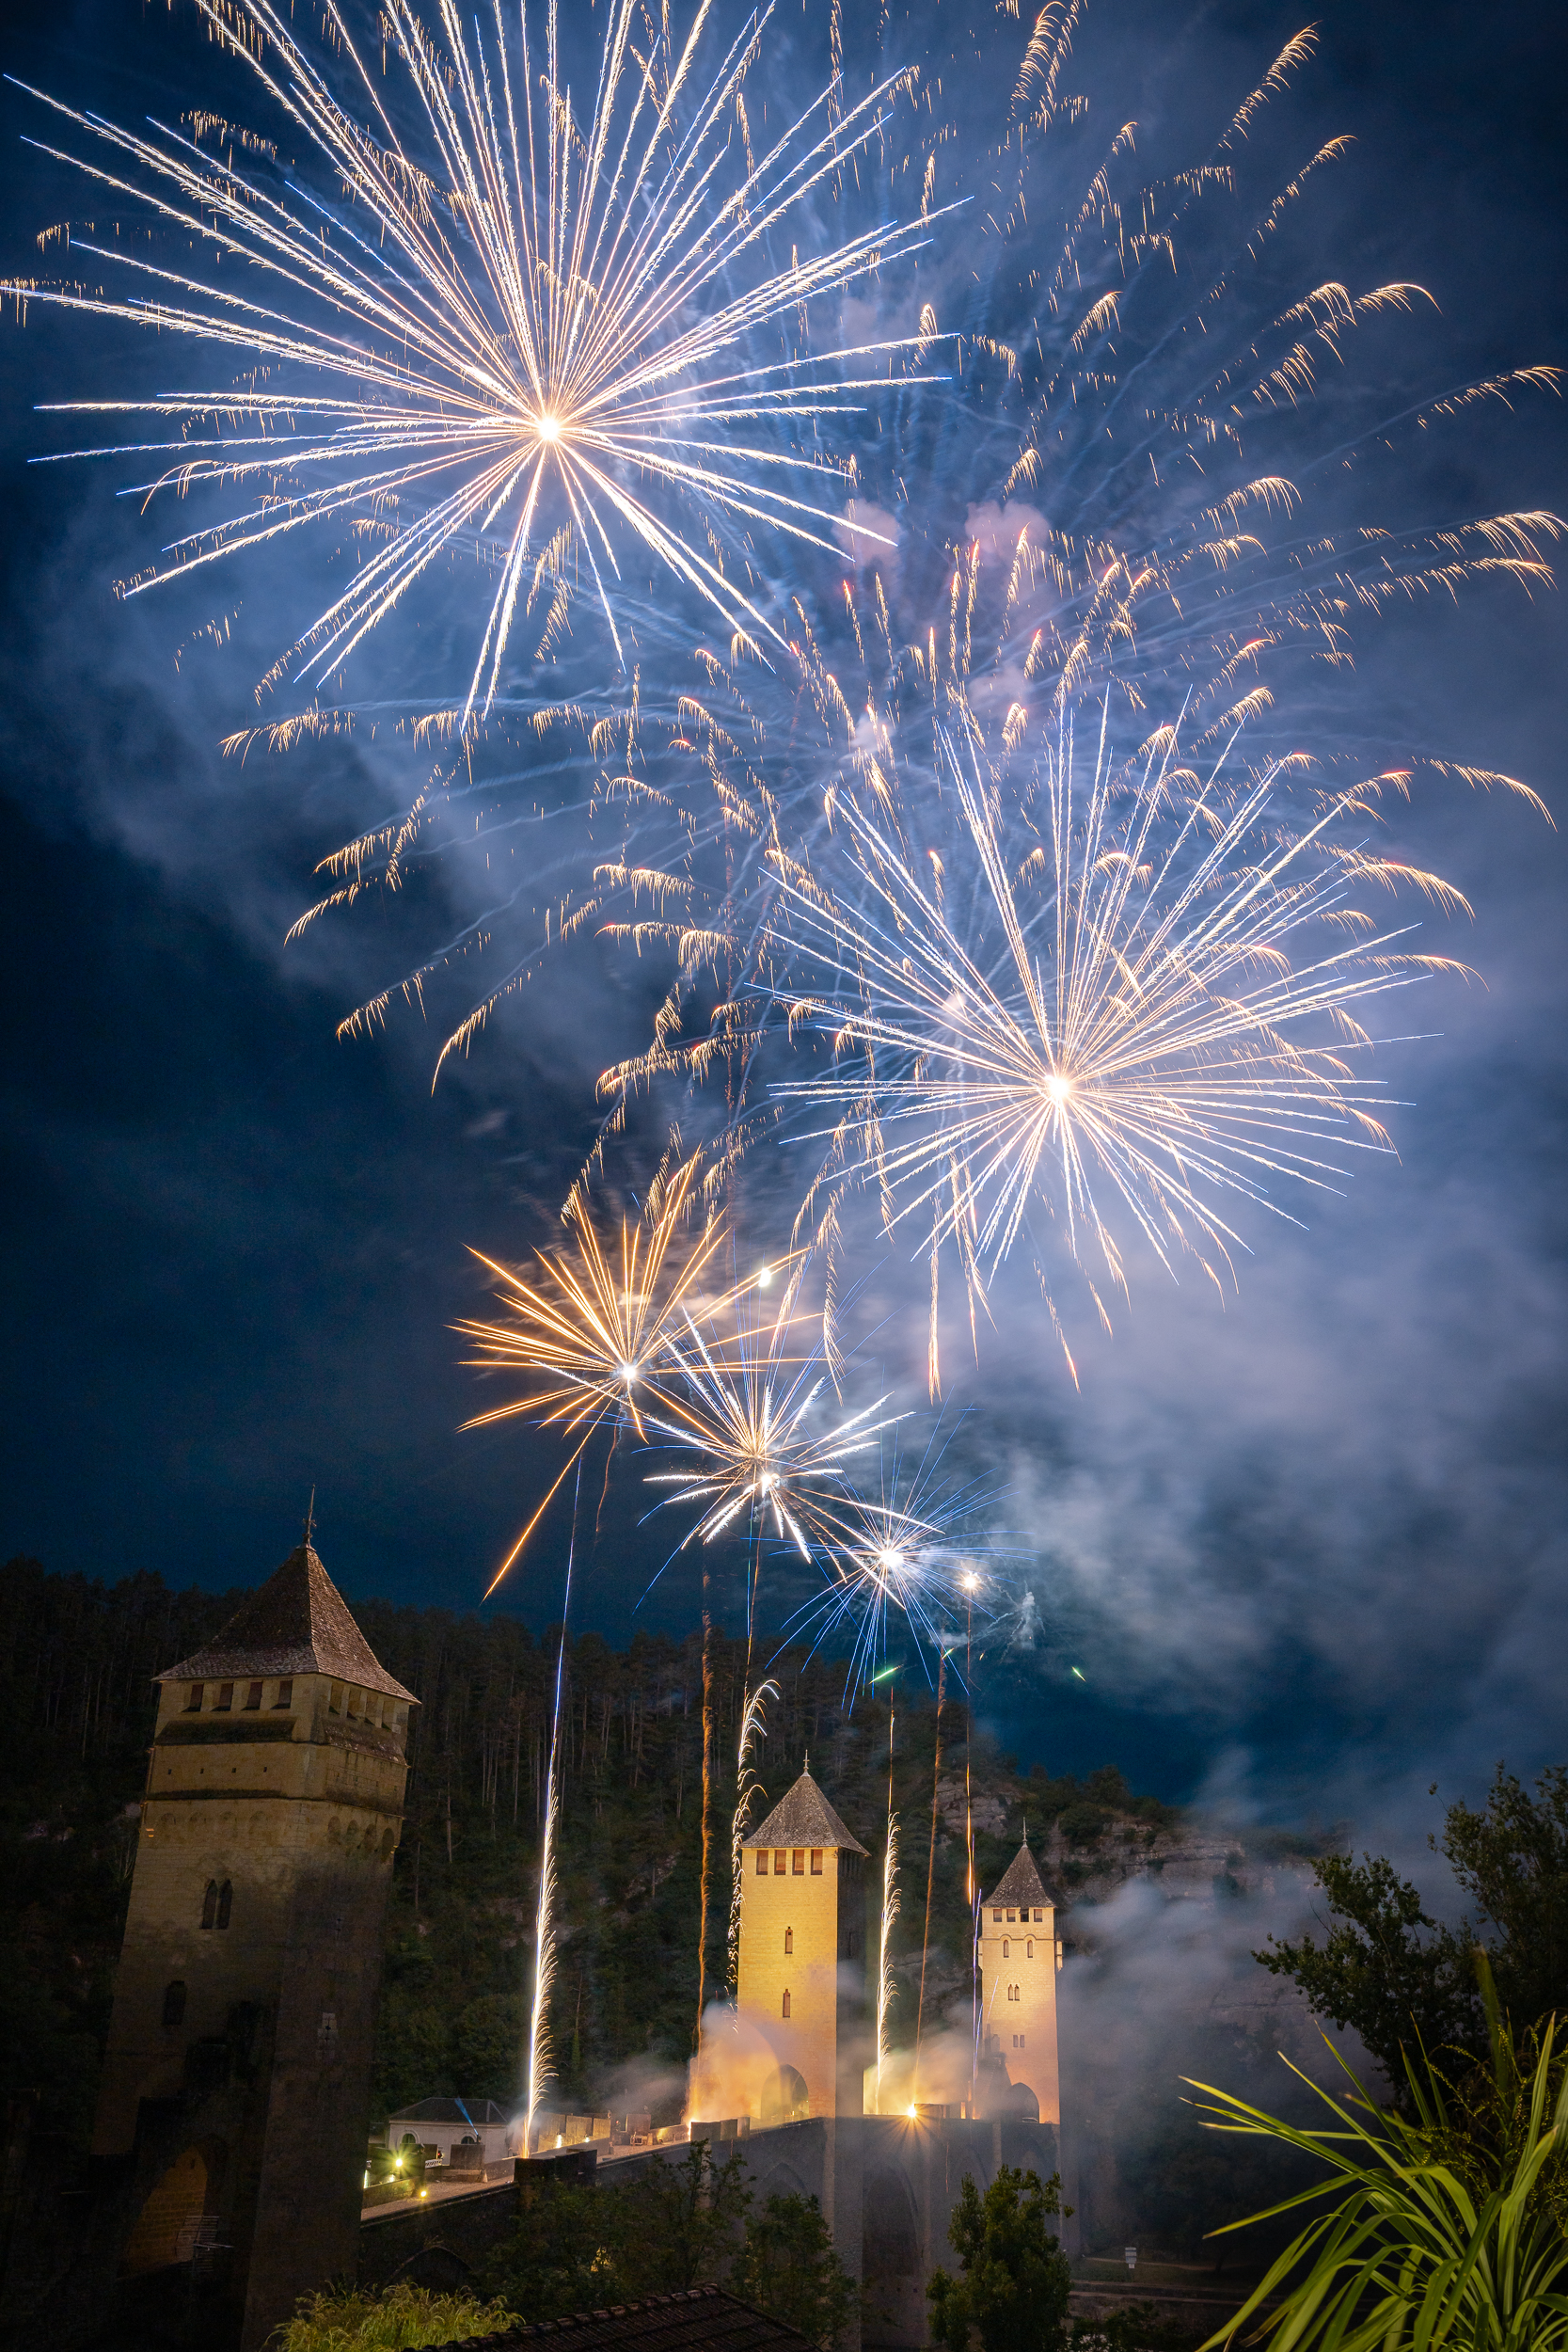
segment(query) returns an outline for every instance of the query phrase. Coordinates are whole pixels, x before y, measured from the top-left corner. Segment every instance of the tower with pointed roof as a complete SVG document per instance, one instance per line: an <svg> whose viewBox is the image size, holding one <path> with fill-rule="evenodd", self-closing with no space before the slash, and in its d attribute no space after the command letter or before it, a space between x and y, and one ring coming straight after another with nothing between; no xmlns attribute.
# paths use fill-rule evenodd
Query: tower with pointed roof
<svg viewBox="0 0 1568 2352"><path fill-rule="evenodd" d="M380 1666L307 1537L202 1651L164 1672L95 2130L95 2153L123 2163L129 2175L119 2270L125 2287L199 2254L228 2312L220 2329L256 2352L303 2293L354 2268L370 2096L372 2046L392 1858L401 1831L411 1694Z"/></svg>
<svg viewBox="0 0 1568 2352"><path fill-rule="evenodd" d="M862 2114L866 1935L865 1851L846 1829L808 1769L743 1846L737 2014L760 2031L778 2060L777 2075L764 2094L762 2122L776 2122L810 2116L838 2117Z"/></svg>
<svg viewBox="0 0 1568 2352"><path fill-rule="evenodd" d="M1037 2103L1037 2121L1060 2126L1056 1985L1060 1956L1053 1902L1026 1840L996 1887L983 1897L980 1941L981 1989L984 2046L988 2057L1004 2064L1010 2085L1025 2088Z"/></svg>

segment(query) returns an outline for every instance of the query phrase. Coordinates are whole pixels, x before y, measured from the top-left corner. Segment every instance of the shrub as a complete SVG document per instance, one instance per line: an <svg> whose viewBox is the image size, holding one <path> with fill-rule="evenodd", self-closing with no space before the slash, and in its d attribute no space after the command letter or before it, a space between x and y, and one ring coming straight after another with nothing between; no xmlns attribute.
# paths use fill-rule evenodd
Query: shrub
<svg viewBox="0 0 1568 2352"><path fill-rule="evenodd" d="M1451 2077L1424 2054L1405 2058L1406 2111L1380 2110L1341 2059L1353 2090L1343 2102L1310 2085L1333 2117L1333 2128L1303 2131L1206 2085L1212 2130L1290 2144L1316 2157L1327 2176L1251 2221L1338 2197L1301 2230L1214 2345L1257 2321L1257 2333L1299 2352L1315 2345L1361 2352L1557 2352L1568 2340L1568 2065L1554 2048L1555 2019L1515 2050L1497 2008L1483 1953L1476 1956L1490 2033L1492 2067L1477 2070L1463 2051Z"/></svg>
<svg viewBox="0 0 1568 2352"><path fill-rule="evenodd" d="M277 2330L273 2340L280 2352L411 2352L414 2347L442 2345L493 2333L517 2324L517 2314L500 2302L483 2303L467 2293L439 2294L409 2285L396 2285L376 2294L334 2287L303 2298L295 2316Z"/></svg>

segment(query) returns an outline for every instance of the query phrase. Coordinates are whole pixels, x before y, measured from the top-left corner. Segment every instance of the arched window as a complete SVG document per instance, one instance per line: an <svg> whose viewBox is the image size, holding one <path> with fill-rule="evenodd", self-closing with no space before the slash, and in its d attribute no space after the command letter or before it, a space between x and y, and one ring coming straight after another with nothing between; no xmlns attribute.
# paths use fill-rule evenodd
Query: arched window
<svg viewBox="0 0 1568 2352"><path fill-rule="evenodd" d="M783 1992L782 2010L782 2017L786 2020L791 2017L791 1994L787 1988Z"/></svg>
<svg viewBox="0 0 1568 2352"><path fill-rule="evenodd" d="M1034 1956L1034 1944L1033 1939L1029 1939L1026 1944L1026 1958L1032 1959Z"/></svg>
<svg viewBox="0 0 1568 2352"><path fill-rule="evenodd" d="M1010 1957L1010 1941L1004 1937L1002 1948L1004 1958Z"/></svg>
<svg viewBox="0 0 1568 2352"><path fill-rule="evenodd" d="M1025 2035L1020 2034L1018 2038L1018 2046L1021 2052L1024 2050L1025 2046Z"/></svg>
<svg viewBox="0 0 1568 2352"><path fill-rule="evenodd" d="M793 1929L789 1926L784 1932L784 1947L786 1955L793 1955Z"/></svg>
<svg viewBox="0 0 1568 2352"><path fill-rule="evenodd" d="M186 2002L186 1984L182 1980L175 1980L166 1985L164 1995L162 2022L166 2028L177 2027L182 2023Z"/></svg>
<svg viewBox="0 0 1568 2352"><path fill-rule="evenodd" d="M218 1888L215 1881L210 1879L205 1888L200 1923L203 1931L210 1930L214 1927L218 1905Z"/></svg>
<svg viewBox="0 0 1568 2352"><path fill-rule="evenodd" d="M230 1920L232 1895L231 1883L226 1880L219 1890L216 1913L216 1927L220 1930L227 1930Z"/></svg>

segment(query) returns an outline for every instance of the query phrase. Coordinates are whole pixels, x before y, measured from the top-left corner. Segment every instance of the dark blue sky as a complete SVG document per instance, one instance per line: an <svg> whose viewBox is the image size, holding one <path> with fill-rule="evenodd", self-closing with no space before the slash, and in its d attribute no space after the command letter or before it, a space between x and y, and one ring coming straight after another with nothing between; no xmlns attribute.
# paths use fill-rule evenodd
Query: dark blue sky
<svg viewBox="0 0 1568 2352"><path fill-rule="evenodd" d="M337 1043L336 1019L404 947L396 913L284 950L317 858L356 819L364 774L320 762L282 780L219 761L216 739L250 717L257 638L226 659L178 650L198 606L117 603L110 583L145 544L106 470L25 466L62 439L32 405L148 369L145 345L38 313L0 326L0 444L6 518L0 686L7 1009L2 1069L7 1253L2 1549L109 1579L144 1567L218 1588L261 1578L290 1546L314 1483L323 1553L346 1593L470 1605L555 1457L514 1434L457 1435L476 1393L447 1327L479 1296L465 1244L515 1257L538 1239L593 1129L592 1048L573 1019L634 1033L643 1002L610 958L593 950L431 1091L432 1033L410 1015L367 1041ZM1407 1827L1427 1779L1472 1788L1499 1754L1526 1769L1567 1753L1559 1670L1564 1603L1564 840L1526 811L1452 787L1412 812L1400 844L1461 883L1478 914L1452 946L1487 982L1422 1009L1438 1040L1391 1058L1402 1165L1375 1169L1300 1232L1267 1237L1227 1311L1188 1286L1142 1295L1072 1392L1024 1315L1007 1316L970 1401L1037 1549L1037 1648L991 1670L980 1695L1011 1744L1061 1769L1117 1759L1144 1784L1295 1816ZM1358 144L1297 235L1324 276L1418 278L1442 305L1418 347L1422 391L1526 362L1568 363L1561 24L1538 8L1329 7L1319 57L1275 129L1281 163L1342 129ZM1345 739L1418 746L1524 776L1564 812L1564 604L1496 589L1393 618L1367 635L1333 714ZM1294 22L1276 7L1117 8L1093 9L1077 67L1097 105L1138 115L1148 152L1170 158L1243 89ZM8 71L111 115L178 110L212 67L183 11L70 2L6 27ZM1383 473L1379 519L1435 523L1518 504L1568 511L1568 436L1562 405L1543 394L1469 416ZM9 87L0 93L6 268L41 267L32 238L81 200L19 137L37 118ZM652 1556L622 1506L582 1581L582 1621L623 1640ZM545 1542L512 1601L538 1625L557 1612L560 1545ZM693 1595L677 1576L648 1604L657 1624L684 1630Z"/></svg>

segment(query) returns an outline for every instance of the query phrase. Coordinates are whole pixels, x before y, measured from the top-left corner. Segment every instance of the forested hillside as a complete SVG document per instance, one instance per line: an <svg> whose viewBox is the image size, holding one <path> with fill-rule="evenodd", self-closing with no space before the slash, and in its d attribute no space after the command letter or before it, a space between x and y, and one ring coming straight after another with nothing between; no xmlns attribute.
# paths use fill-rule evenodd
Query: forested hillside
<svg viewBox="0 0 1568 2352"><path fill-rule="evenodd" d="M217 1629L242 1596L174 1591L154 1575L105 1586L15 1559L0 1571L0 1677L13 1759L0 1796L0 1842L10 1897L0 1930L0 2089L47 2085L64 2129L86 2129L128 1890L153 1705L150 1678ZM437 2091L511 2099L518 2088L558 1631L534 1636L516 1620L360 1603L355 1613L383 1663L421 1700L413 1726L406 1823L395 1872L375 2088L380 2111ZM622 1652L587 1634L567 1645L558 1969L552 2026L565 2096L604 2099L628 2064L673 2075L689 2055L696 2005L702 1755L700 1645L640 1636ZM1070 1880L1111 1851L1137 1852L1172 1817L1152 1799L1135 1800L1111 1767L1082 1783L1019 1772L969 1732L964 1705L946 1706L931 1931L937 1992L965 1978L964 1775L968 1769L981 1883L994 1883L1027 1822L1036 1839L1055 1824L1061 1873ZM880 1860L890 1765L888 1686L845 1708L843 1666L787 1650L768 1669L778 1686L756 1762L764 1791L753 1820L809 1761L847 1825ZM903 1818L904 1899L896 1948L919 1957L932 1815L935 1708L925 1689L895 1695L894 1800ZM729 1889L728 1839L745 1661L739 1643L716 1642L716 1693L722 1775L717 1793L708 1983L722 1984Z"/></svg>

